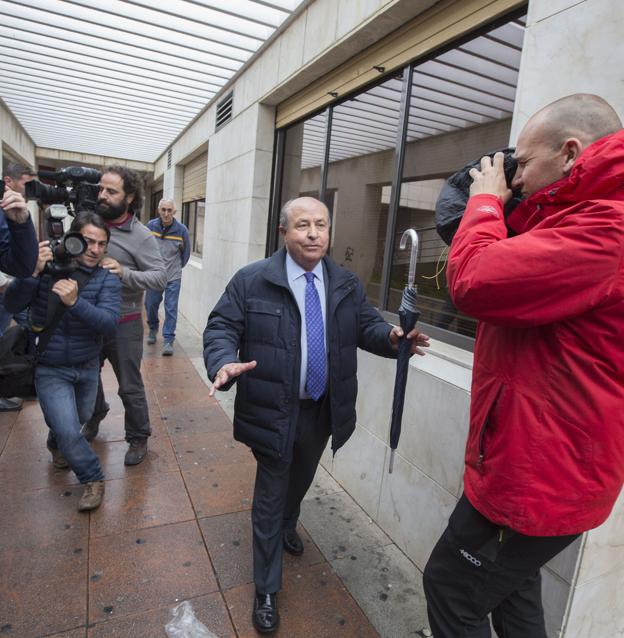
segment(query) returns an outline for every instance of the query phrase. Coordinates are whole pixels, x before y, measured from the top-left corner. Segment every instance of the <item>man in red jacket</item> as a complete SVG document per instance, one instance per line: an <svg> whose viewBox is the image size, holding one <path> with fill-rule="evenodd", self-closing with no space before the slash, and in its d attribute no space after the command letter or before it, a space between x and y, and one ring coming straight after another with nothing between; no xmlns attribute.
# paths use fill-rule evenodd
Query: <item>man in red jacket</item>
<svg viewBox="0 0 624 638"><path fill-rule="evenodd" d="M560 99L536 113L520 133L515 154L519 165L512 183L525 197L504 223L503 206L511 195L504 178L502 154L481 159L481 170L471 169L471 196L450 251L448 266L449 291L457 308L480 320L475 345L470 424L465 460L464 492L425 568L424 579L430 624L436 638L489 638L489 613L499 638L547 638L541 599L540 568L582 533L601 524L609 515L624 482L624 348L620 347L624 323L624 137L620 119L610 105L595 95L577 94Z"/></svg>

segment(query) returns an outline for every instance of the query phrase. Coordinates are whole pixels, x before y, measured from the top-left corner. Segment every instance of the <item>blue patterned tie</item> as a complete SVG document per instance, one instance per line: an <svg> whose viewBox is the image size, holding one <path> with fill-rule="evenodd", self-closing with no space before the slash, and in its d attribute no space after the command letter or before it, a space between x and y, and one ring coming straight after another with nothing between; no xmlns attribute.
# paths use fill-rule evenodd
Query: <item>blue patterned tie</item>
<svg viewBox="0 0 624 638"><path fill-rule="evenodd" d="M324 326L319 295L314 283L314 274L306 271L305 306L305 312L307 336L307 357L306 390L316 402L324 393L326 384L326 360L324 330Z"/></svg>

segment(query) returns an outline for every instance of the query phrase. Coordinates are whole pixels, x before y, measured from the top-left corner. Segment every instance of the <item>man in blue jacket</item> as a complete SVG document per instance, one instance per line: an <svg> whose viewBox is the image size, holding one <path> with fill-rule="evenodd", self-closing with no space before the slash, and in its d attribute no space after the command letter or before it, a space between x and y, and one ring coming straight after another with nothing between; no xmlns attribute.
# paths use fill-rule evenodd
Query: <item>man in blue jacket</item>
<svg viewBox="0 0 624 638"><path fill-rule="evenodd" d="M213 382L212 395L216 389L228 389L237 379L233 437L250 446L258 464L252 508L254 578L256 590L252 620L259 633L272 633L279 625L276 593L281 587L282 549L299 556L304 548L296 528L300 505L312 481L321 456L330 436L334 453L345 443L356 427L357 347L385 357L393 358L402 330L387 323L367 301L359 279L326 256L330 235L330 217L325 205L312 197L302 197L285 203L279 220L285 247L269 258L247 266L236 273L210 315L204 334L204 356L209 378ZM406 336L412 341L412 352L423 354L420 346L428 346L428 338L414 330Z"/></svg>
<svg viewBox="0 0 624 638"><path fill-rule="evenodd" d="M80 512L98 508L104 495L104 476L99 460L81 432L81 426L90 418L94 408L98 385L102 336L115 330L119 319L121 294L121 284L117 276L99 266L104 256L110 235L109 229L99 216L91 212L78 215L72 223L71 230L81 233L87 244L87 251L77 259L77 270L69 275L52 275L45 271L46 264L52 259L52 252L47 241L40 244L38 260L31 277L12 281L5 295L5 305L10 312L17 313L30 306L33 343L38 362L35 372L35 383L40 405L49 429L47 445L52 455L52 462L57 469L71 468L85 488L78 505ZM37 333L43 333L57 312L63 314L44 351L39 347Z"/></svg>
<svg viewBox="0 0 624 638"><path fill-rule="evenodd" d="M165 320L163 327L163 343L162 356L173 356L173 346L177 321L178 303L181 285L182 270L189 260L190 254L190 245L187 227L175 218L176 209L174 201L170 199L161 199L158 208L159 217L149 221L147 227L156 238L158 243L159 249L167 270L167 283L164 293ZM145 304L149 329L147 343L152 345L156 342L159 326L158 310L163 299L163 291L147 290L145 298Z"/></svg>

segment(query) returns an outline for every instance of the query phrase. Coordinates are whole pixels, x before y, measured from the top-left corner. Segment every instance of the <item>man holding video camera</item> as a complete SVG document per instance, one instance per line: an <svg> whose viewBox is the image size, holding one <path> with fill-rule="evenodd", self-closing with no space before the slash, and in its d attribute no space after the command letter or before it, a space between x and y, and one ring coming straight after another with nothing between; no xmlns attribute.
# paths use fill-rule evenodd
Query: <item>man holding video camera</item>
<svg viewBox="0 0 624 638"><path fill-rule="evenodd" d="M585 531L597 527L607 519L624 483L624 353L620 337L624 329L624 135L619 117L605 100L590 94L576 94L554 101L531 117L519 136L515 154L518 166L512 184L525 198L504 221L503 207L512 195L504 177L502 153L482 158L480 167L469 170L473 181L465 213L451 245L448 263L449 292L458 309L480 320L475 345L470 424L465 461L464 492L425 568L424 579L430 625L436 638L490 637L489 613L498 636L508 638L546 638L539 569Z"/></svg>
<svg viewBox="0 0 624 638"><path fill-rule="evenodd" d="M137 217L142 205L142 185L140 176L134 171L122 166L108 166L102 172L96 212L104 218L111 232L108 256L102 261L102 266L118 277L122 284L121 318L117 330L104 339L102 361L107 358L113 367L119 386L119 395L125 407L125 427L126 439L129 444L124 461L126 465L135 465L143 461L147 453L147 440L151 432L148 407L140 368L143 351L143 323L142 318L143 296L145 289L163 291L167 282L167 273L155 238ZM107 414L109 407L105 400L102 384L100 379L96 404L93 416L83 430L86 438L90 441L97 435L100 423Z"/></svg>
<svg viewBox="0 0 624 638"><path fill-rule="evenodd" d="M37 241L33 223L23 198L25 182L34 178L34 172L22 165L11 163L3 171L0 187L0 328L0 336L9 324L11 317L4 307L4 293L10 281L2 273L24 277L31 274L37 261ZM13 411L21 409L23 400L16 398L0 398L0 411Z"/></svg>
<svg viewBox="0 0 624 638"><path fill-rule="evenodd" d="M99 265L105 254L110 232L103 220L91 211L77 214L69 231L80 234L84 243L84 252L71 263L64 264L59 268L49 241L40 242L38 260L32 276L12 281L5 295L6 308L14 314L30 306L33 350L36 354L35 384L40 405L49 429L47 446L51 453L53 464L57 469L71 468L85 488L78 505L80 512L99 508L104 494L104 475L98 459L81 432L81 427L92 415L97 392L102 335L115 330L119 317L121 286L119 279Z"/></svg>

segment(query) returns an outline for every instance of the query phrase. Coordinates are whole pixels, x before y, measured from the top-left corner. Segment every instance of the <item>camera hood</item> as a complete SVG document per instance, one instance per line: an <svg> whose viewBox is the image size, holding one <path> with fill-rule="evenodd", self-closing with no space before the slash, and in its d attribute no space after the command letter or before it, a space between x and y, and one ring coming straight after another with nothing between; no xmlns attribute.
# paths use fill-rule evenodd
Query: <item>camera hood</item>
<svg viewBox="0 0 624 638"><path fill-rule="evenodd" d="M464 213L469 196L470 187L473 181L468 172L473 168L480 168L480 158L471 162L449 177L442 189L436 203L435 212L436 229L439 235L447 245L450 245ZM513 156L515 149L510 147L487 154L492 158L496 152L502 152L504 156L504 169L507 185L512 191L512 198L505 206L504 213L505 219L521 200L520 194L512 189L511 184L518 164Z"/></svg>

